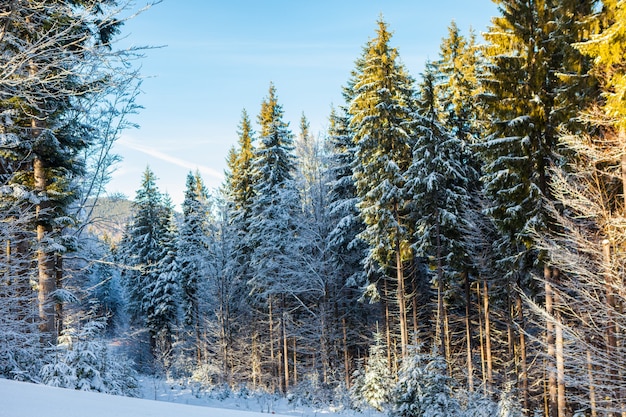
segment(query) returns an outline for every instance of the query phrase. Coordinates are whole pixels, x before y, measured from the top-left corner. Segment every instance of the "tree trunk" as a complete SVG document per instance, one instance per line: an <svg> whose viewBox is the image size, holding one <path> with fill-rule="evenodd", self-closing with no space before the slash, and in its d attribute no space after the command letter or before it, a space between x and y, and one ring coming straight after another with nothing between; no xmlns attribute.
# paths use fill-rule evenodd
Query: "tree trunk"
<svg viewBox="0 0 626 417"><path fill-rule="evenodd" d="M559 315L557 312L557 322L555 328L555 348L556 358L557 380L557 395L558 417L566 417L566 403L565 380L564 352L563 337L563 328L561 324Z"/></svg>
<svg viewBox="0 0 626 417"><path fill-rule="evenodd" d="M546 339L548 366L547 372L548 376L547 380L548 386L548 403L549 417L558 417L557 390L557 382L554 362L555 358L555 342L554 325L551 318L554 316L553 303L552 274L551 268L545 264L544 269L545 291L545 303L546 313L548 317L546 321Z"/></svg>
<svg viewBox="0 0 626 417"><path fill-rule="evenodd" d="M292 345L293 353L293 386L297 386L298 381L297 364L297 341L295 335L293 338L293 347Z"/></svg>
<svg viewBox="0 0 626 417"><path fill-rule="evenodd" d="M282 322L283 347L283 358L284 380L284 392L287 393L289 389L289 381L290 377L289 372L289 367L288 344L288 340L286 324L286 313L283 313Z"/></svg>
<svg viewBox="0 0 626 417"><path fill-rule="evenodd" d="M414 346L420 346L420 340L418 320L418 315L417 310L418 312L417 297L417 283L414 277L413 281L414 285L413 286L412 307L413 329L414 334L413 339Z"/></svg>
<svg viewBox="0 0 626 417"><path fill-rule="evenodd" d="M479 327L480 354L481 360L481 375L482 379L483 391L484 395L487 395L487 382L486 359L486 351L485 344L483 318L483 314L481 306L481 298L480 281L478 281L476 287Z"/></svg>
<svg viewBox="0 0 626 417"><path fill-rule="evenodd" d="M591 417L597 417L597 410L595 390L594 371L591 352L588 348L586 352L587 366L587 371L589 382L589 401L591 413Z"/></svg>
<svg viewBox="0 0 626 417"><path fill-rule="evenodd" d="M390 370L392 367L392 357L391 328L391 324L390 320L391 320L388 301L388 297L387 282L385 278L383 278L384 282L384 296L383 300L385 308L385 316L386 332L387 354L388 366Z"/></svg>
<svg viewBox="0 0 626 417"><path fill-rule="evenodd" d="M437 273L437 327L438 336L437 341L439 348L439 355L444 357L446 344L445 341L444 316L443 294L444 290L442 256L440 233L440 226L438 222L436 225L436 244L437 246L436 251Z"/></svg>
<svg viewBox="0 0 626 417"><path fill-rule="evenodd" d="M401 342L401 352L402 358L407 358L408 338L408 332L405 295L406 297L404 272L401 249L401 245L399 233L399 230L396 230L396 264L397 286L397 301L399 309L399 319ZM394 209L396 217L396 222L400 224L398 205L396 202Z"/></svg>
<svg viewBox="0 0 626 417"><path fill-rule="evenodd" d="M34 161L34 166L35 189L41 196L42 200L36 207L37 224L36 229L37 241L38 245L37 250L38 276L38 295L40 326L40 330L42 333L42 342L55 345L58 334L55 324L56 309L54 300L50 297L56 289L56 283L57 279L55 271L55 263L54 254L49 252L48 244L47 240L49 239L51 230L47 220L49 213L45 213L49 208L45 196L47 189L47 179L44 162L37 156Z"/></svg>
<svg viewBox="0 0 626 417"><path fill-rule="evenodd" d="M465 299L466 305L465 311L466 343L467 356L466 357L466 362L468 378L468 388L470 392L474 392L473 374L473 370L472 355L473 351L472 346L472 336L470 315L471 313L471 296L469 276L468 272L463 272L463 277L465 285Z"/></svg>
<svg viewBox="0 0 626 417"><path fill-rule="evenodd" d="M490 320L489 301L489 297L488 284L486 278L483 282L483 309L485 325L485 354L487 370L487 377L488 391L491 392L491 388L493 384L493 368L492 353L490 331Z"/></svg>
<svg viewBox="0 0 626 417"><path fill-rule="evenodd" d="M63 285L63 256L60 254L55 254L55 280L56 290L62 289ZM63 330L64 326L64 318L63 307L64 307L62 302L56 302L55 305L55 327L57 334Z"/></svg>
<svg viewBox="0 0 626 417"><path fill-rule="evenodd" d="M348 346L346 318L345 320L345 316L342 320L343 344L343 352L345 380L346 388L350 388L350 372Z"/></svg>
<svg viewBox="0 0 626 417"><path fill-rule="evenodd" d="M443 309L444 313L444 331L445 349L444 348L445 355L445 359L447 364L448 372L448 376L453 377L452 358L451 337L450 330L448 312L448 310L444 303Z"/></svg>
<svg viewBox="0 0 626 417"><path fill-rule="evenodd" d="M617 328L615 320L615 314L616 304L613 286L613 280L610 241L605 238L602 242L603 259L604 263L606 311L606 341L607 357L610 364L607 373L609 381L609 391L611 395L611 400L615 401L614 406L619 405L619 380L617 367L613 366L613 361L618 360L617 341Z"/></svg>
<svg viewBox="0 0 626 417"><path fill-rule="evenodd" d="M269 328L269 339L270 353L271 375L271 388L273 392L275 389L275 380L278 375L276 371L277 369L276 357L274 349L274 338L273 317L272 298L270 295L268 298Z"/></svg>
<svg viewBox="0 0 626 417"><path fill-rule="evenodd" d="M526 353L524 316L522 300L519 288L516 298L516 303L518 319L519 335L520 372L519 378L522 394L522 403L524 410L529 410L529 399L528 376L528 369Z"/></svg>
<svg viewBox="0 0 626 417"><path fill-rule="evenodd" d="M253 389L256 390L260 383L261 366L260 363L261 363L258 344L258 333L255 328L252 338L252 348L251 363L252 379Z"/></svg>
<svg viewBox="0 0 626 417"><path fill-rule="evenodd" d="M554 309L555 325L555 357L557 377L557 401L558 417L565 417L566 410L565 381L564 351L563 330L559 310ZM556 284L559 279L559 270L552 268L552 282ZM553 301L555 305L558 305L558 293L553 293Z"/></svg>

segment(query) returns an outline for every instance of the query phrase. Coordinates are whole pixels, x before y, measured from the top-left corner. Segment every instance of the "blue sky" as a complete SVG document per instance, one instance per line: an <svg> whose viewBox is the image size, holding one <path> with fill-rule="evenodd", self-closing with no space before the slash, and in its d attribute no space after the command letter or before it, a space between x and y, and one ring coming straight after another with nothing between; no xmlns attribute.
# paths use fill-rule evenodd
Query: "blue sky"
<svg viewBox="0 0 626 417"><path fill-rule="evenodd" d="M140 63L144 78L138 103L145 108L131 118L141 127L124 132L113 150L123 158L107 188L109 192L121 192L132 200L140 185L142 173L148 164L159 179L157 183L161 191L169 193L176 205L182 203L186 174L199 169L208 188L213 189L221 185L228 150L237 143L237 132L242 110L246 109L255 124L262 100L267 94L270 82L276 86L279 101L293 132L297 134L302 113L309 119L312 133L322 135L327 127L331 106L342 104L341 90L366 42L375 36L376 22L381 14L393 33L392 46L397 47L402 61L413 76L418 80L426 61L437 59L441 39L446 36L449 24L453 19L465 34L472 26L479 36L498 11L492 0L221 0L165 0L125 24L123 44L164 47L147 51Z"/></svg>

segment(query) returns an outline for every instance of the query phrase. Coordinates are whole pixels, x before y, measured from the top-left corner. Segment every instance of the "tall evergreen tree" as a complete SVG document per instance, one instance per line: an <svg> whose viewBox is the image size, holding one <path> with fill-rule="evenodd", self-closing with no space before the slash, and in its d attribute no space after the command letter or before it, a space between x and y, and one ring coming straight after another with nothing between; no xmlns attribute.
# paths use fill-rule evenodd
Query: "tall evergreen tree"
<svg viewBox="0 0 626 417"><path fill-rule="evenodd" d="M174 212L170 198L166 195L162 206L159 211L157 236L159 249L157 261L151 279L145 288L144 301L146 312L146 326L150 333L151 346L153 347L153 353L158 355L158 359L166 365L171 354L174 330L178 323L178 314L180 295L180 289L176 254L178 234L174 220Z"/></svg>
<svg viewBox="0 0 626 417"><path fill-rule="evenodd" d="M424 75L417 102L418 110L416 118L416 140L413 153L413 161L407 172L407 181L406 186L412 198L411 213L415 222L414 246L417 255L430 260L430 268L436 274L433 280L438 290L437 327L438 338L434 341L440 355L450 358L449 345L445 342L444 319L444 302L445 292L453 282L457 280L466 268L465 251L461 236L466 227L464 211L469 202L469 186L477 176L470 165L465 164L468 158L462 141L441 125L436 94L435 73L434 67L428 64Z"/></svg>
<svg viewBox="0 0 626 417"><path fill-rule="evenodd" d="M151 354L156 352L156 338L159 326L153 322L153 318L158 314L156 307L153 303L157 294L152 292L163 290L154 288L160 276L159 264L167 257L169 262L171 254L167 253L164 245L167 229L169 212L164 203L164 199L156 184L156 176L148 166L143 174L142 186L137 192L134 202L134 215L127 227L120 250L127 268L124 272L123 279L128 299L127 310L133 327L140 330L148 329Z"/></svg>
<svg viewBox="0 0 626 417"><path fill-rule="evenodd" d="M200 312L201 282L207 275L205 270L208 253L207 242L207 223L208 219L207 206L208 193L198 172L194 174L190 172L187 176L184 201L182 205L183 217L178 240L177 263L179 270L179 280L181 288L184 323L191 329L195 341L196 359L201 361L201 319Z"/></svg>
<svg viewBox="0 0 626 417"><path fill-rule="evenodd" d="M282 389L287 388L286 344L287 304L294 302L293 295L306 289L302 287L302 281L296 284L299 271L296 261L300 258L298 244L301 210L298 192L293 177L295 169L295 159L293 153L293 136L283 118L282 106L278 104L275 86L271 84L267 98L263 101L258 119L261 128L259 142L253 162L253 169L255 192L251 208L252 220L248 236L248 244L253 250L250 264L252 272L249 284L257 301L257 308L262 308L267 315L271 375L274 381L280 380Z"/></svg>
<svg viewBox="0 0 626 417"><path fill-rule="evenodd" d="M231 213L229 220L233 226L232 232L236 235L235 251L236 257L231 267L233 275L245 282L251 278L250 259L252 249L248 243L248 234L250 230L252 220L252 208L255 192L255 177L253 173L253 163L255 155L254 138L254 132L247 112L243 109L238 134L239 138L237 149L233 149L232 158L229 162L226 185L226 191Z"/></svg>
<svg viewBox="0 0 626 417"><path fill-rule="evenodd" d="M368 280L364 265L367 254L367 244L358 236L364 231L365 227L357 207L358 200L353 175L352 165L354 161L354 147L347 114L344 107L331 112L328 136L330 151L327 176L329 184L327 216L332 226L326 237L326 244L330 253L330 261L334 269L334 280L339 289L334 301L338 307L342 326L346 334L343 350L343 364L347 386L351 385L349 379L353 365L352 358L364 341L368 339L365 333L370 331L369 323L375 321L377 316L367 304L357 302L368 284Z"/></svg>
<svg viewBox="0 0 626 417"><path fill-rule="evenodd" d="M0 79L0 131L6 138L0 147L2 158L0 169L3 184L16 192L3 194L3 200L19 199L23 208L30 207L34 214L28 227L22 232L36 235L36 245L27 245L19 234L10 240L22 243L14 248L22 252L36 252L38 283L38 304L41 330L47 343L55 343L62 323L62 309L58 289L62 284L64 269L61 260L64 252L72 248L69 241L62 236L63 228L74 224L70 214L71 203L75 200L78 180L84 173L84 165L78 155L93 143L89 130L97 127L85 125L77 115L84 111L83 104L95 95L114 87L107 60L116 56L110 49L113 38L118 32L122 22L113 18L109 11L114 2L95 0L74 1L69 3L38 0L25 3L5 2L2 7L2 36L0 40L0 65L3 69Z"/></svg>
<svg viewBox="0 0 626 417"><path fill-rule="evenodd" d="M413 138L412 126L413 98L413 81L399 61L398 51L390 46L391 34L381 19L378 23L377 37L368 43L353 87L354 97L349 107L351 128L354 133L355 152L354 175L361 214L367 227L361 236L370 246L370 260L379 266L383 274L395 277L396 303L399 312L400 346L404 357L408 344L408 334L406 309L405 270L406 262L412 259L410 244L411 229L406 216L405 173L411 162L411 153Z"/></svg>
<svg viewBox="0 0 626 417"><path fill-rule="evenodd" d="M505 291L516 283L525 291L537 293L539 289L536 282L530 280L530 272L538 259L543 266L543 281L546 308L552 309L552 287L559 273L547 263L544 255L536 252L530 230L547 231L553 227L543 199L552 200L548 186L550 174L549 166L560 162L556 152L559 127L578 129L575 120L577 108L594 97L593 89L585 75L589 64L571 45L589 32L583 27L596 1L568 1L564 2L508 0L498 2L502 15L492 20L493 24L484 36L489 42L485 49L487 75L483 77L484 103L489 120L489 130L481 146L481 153L485 161L484 172L485 192L492 201L488 212L503 236L498 245L503 253L501 265L506 265L507 279L503 284ZM551 370L548 374L548 393L551 417L564 414L564 380L557 381L556 373ZM549 320L546 324L546 343L549 357L554 357L557 341L554 327Z"/></svg>
<svg viewBox="0 0 626 417"><path fill-rule="evenodd" d="M464 169L467 183L463 186L468 196L473 196L474 202L467 201L463 210L463 217L457 225L463 228L463 234L468 234L467 224L470 217L484 216L477 201L481 198L481 185L479 179L481 170L479 157L469 151L472 145L478 141L480 136L480 126L479 122L480 112L477 97L479 90L478 76L482 67L482 60L472 31L468 37L462 35L454 20L448 28L448 36L441 41L439 58L434 64L434 83L436 98L437 118L442 127L458 140L462 150L457 156L461 158L460 164ZM471 262L471 257L466 255L466 262L455 262L464 285L466 356L466 361L469 390L473 391L473 366L472 297L471 290L473 273L477 270ZM457 234L457 244L463 239ZM454 298L460 299L460 294ZM462 258L457 255L457 260ZM474 225L474 221L468 223ZM457 227L457 232L461 230Z"/></svg>

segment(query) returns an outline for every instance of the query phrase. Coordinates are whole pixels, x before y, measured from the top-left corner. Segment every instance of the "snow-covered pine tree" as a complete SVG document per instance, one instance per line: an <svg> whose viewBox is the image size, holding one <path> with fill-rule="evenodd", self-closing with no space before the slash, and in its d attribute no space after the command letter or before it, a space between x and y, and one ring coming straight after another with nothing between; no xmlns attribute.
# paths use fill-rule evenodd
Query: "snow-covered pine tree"
<svg viewBox="0 0 626 417"><path fill-rule="evenodd" d="M108 336L114 336L126 323L127 319L124 307L124 291L122 285L120 268L114 266L117 249L117 247L106 239L103 241L98 240L93 251L89 252L89 257L97 260L89 269L89 275L90 289L88 297L96 303L91 307L97 317L104 317L106 320L106 332Z"/></svg>
<svg viewBox="0 0 626 417"><path fill-rule="evenodd" d="M377 38L368 42L362 57L357 63L357 69L352 88L354 96L349 105L350 127L354 135L355 155L353 170L361 215L367 227L361 236L370 246L369 261L380 268L381 273L394 281L400 338L402 356L406 355L408 344L408 332L406 306L405 273L406 263L413 259L410 247L411 227L406 216L405 173L410 164L413 139L412 125L413 103L413 81L399 61L398 51L390 45L391 34L384 21L378 20Z"/></svg>
<svg viewBox="0 0 626 417"><path fill-rule="evenodd" d="M502 239L496 243L502 252L501 264L505 267L505 279L499 289L504 296L501 300L509 300L510 289L518 284L532 297L539 292L542 285L546 305L550 310L553 303L551 296L558 272L545 263L545 254L536 252L531 231L548 232L552 227L545 201L553 200L548 185L550 181L550 165L562 163L562 159L556 154L559 127L576 131L581 128L576 119L577 111L596 96L592 77L585 76L590 62L571 46L590 34L588 17L593 11L596 1L530 2L519 0L499 1L501 15L492 19L492 25L484 36L488 43L484 49L486 74L481 79L484 91L481 95L488 119L488 131L479 148L484 159L484 189L491 202L488 212L502 235ZM554 364L557 339L553 323L547 320L545 333L548 356L554 358L547 373L550 415L565 414L565 380L557 381ZM538 265L544 272L535 270L535 275L544 275L541 281L531 279L531 273ZM509 308L509 315L518 313Z"/></svg>
<svg viewBox="0 0 626 417"><path fill-rule="evenodd" d="M334 297L334 303L338 306L342 329L346 333L345 341L342 347L344 375L346 380L346 386L350 386L350 376L353 371L351 353L360 348L365 349L364 343L370 336L365 334L371 330L369 324L379 318L372 306L358 302L364 289L369 284L364 265L368 250L367 243L357 236L366 229L357 207L358 200L351 167L354 160L354 147L347 114L345 108L333 109L330 118L330 125L328 133L329 153L328 169L326 175L329 184L327 216L332 225L326 237L326 244L330 252L329 256L335 272L333 280L338 290Z"/></svg>
<svg viewBox="0 0 626 417"><path fill-rule="evenodd" d="M416 255L429 260L429 270L434 272L433 281L437 289L437 323L435 343L438 354L450 360L451 352L449 340L446 336L444 321L447 316L444 311L444 300L446 293L466 269L466 259L462 233L466 228L466 219L464 213L469 203L469 188L478 176L471 165L466 164L467 152L462 141L441 125L436 94L436 68L427 63L417 100L417 111L415 118L416 141L413 150L413 161L406 174L406 182L407 194L411 196L411 217L415 223L413 242Z"/></svg>
<svg viewBox="0 0 626 417"><path fill-rule="evenodd" d="M386 409L392 400L392 391L394 379L387 360L387 354L385 351L385 343L381 334L377 331L374 335L374 341L370 346L366 365L360 381L356 381L354 385L358 388L358 392L354 392L357 401L363 401L377 411L382 411Z"/></svg>
<svg viewBox="0 0 626 417"><path fill-rule="evenodd" d="M253 249L250 260L251 278L248 282L257 310L266 317L256 316L259 326L263 321L267 331L262 332L268 337L265 353L269 353L270 373L270 384L274 385L276 381L281 381L280 388L285 390L288 384L287 343L287 326L290 322L288 314L297 304L296 294L307 291L307 283L301 279L302 265L298 264L300 258L300 234L302 210L298 191L293 177L295 170L295 158L293 154L293 136L283 118L282 106L278 104L275 87L271 83L268 97L263 101L258 119L261 128L258 146L253 160L254 194L251 209L252 219L247 239L247 245Z"/></svg>
<svg viewBox="0 0 626 417"><path fill-rule="evenodd" d="M123 22L114 15L120 9L110 1L90 0L50 3L44 0L36 0L21 4L5 2L2 9L2 36L0 40L0 66L3 70L0 76L0 131L3 137L0 153L2 157L3 199L19 200L24 210L30 209L32 214L27 217L32 221L20 231L36 235L35 244L22 244L12 248L16 251L36 253L38 280L38 302L41 330L48 342L54 344L62 323L62 299L56 298L64 270L61 259L68 247L61 235L64 228L73 224L71 205L76 199L80 181L85 172L81 152L93 146L93 136L103 132L95 114L84 116L91 100L97 96L118 94L121 86L118 72L128 74L130 65L122 69L114 63L124 55L112 50L112 42ZM19 234L10 239L11 243L21 241Z"/></svg>
<svg viewBox="0 0 626 417"><path fill-rule="evenodd" d="M480 139L480 111L477 98L479 91L478 76L481 70L482 60L478 52L474 33L464 36L454 21L448 26L448 36L443 39L440 46L439 59L433 63L436 72L435 79L436 104L439 122L443 128L460 141L463 151L459 156L463 158L461 164L469 174L464 188L469 195L480 199L482 186L479 180L480 161L476 154L471 151L471 146ZM468 377L468 387L471 392L474 387L473 375L474 367L472 356L473 346L472 315L472 280L475 270L471 257L466 255L468 260L462 265L458 264L460 275L459 285L466 288L455 288L456 308L460 307L460 299L464 298L465 310L465 354L466 369L465 373ZM463 211L466 225L468 218L483 215L479 205L468 201ZM471 233L464 229L462 234Z"/></svg>
<svg viewBox="0 0 626 417"><path fill-rule="evenodd" d="M160 254L153 270L151 280L146 283L144 298L144 303L146 311L146 326L150 333L152 350L155 355L155 359L159 360L163 365L168 366L172 351L173 335L178 323L178 312L180 301L179 271L176 260L178 234L174 218L174 210L169 196L165 195L163 205L159 211L157 235Z"/></svg>
<svg viewBox="0 0 626 417"><path fill-rule="evenodd" d="M88 391L95 391L115 395L138 396L138 380L131 361L123 356L114 354L108 346L106 341L101 338L103 332L106 327L106 318L101 318L88 321L82 324L80 328L75 328L70 324L61 336L59 344L53 357L54 361L43 366L40 372L41 381L46 385Z"/></svg>
<svg viewBox="0 0 626 417"><path fill-rule="evenodd" d="M189 172L186 179L186 187L182 206L183 216L179 234L176 260L182 297L181 301L184 323L190 331L193 340L196 360L200 363L203 354L202 343L202 322L200 314L200 299L202 295L201 289L202 281L207 278L206 263L208 259L207 236L208 209L207 205L208 193L198 172L194 173Z"/></svg>
<svg viewBox="0 0 626 417"><path fill-rule="evenodd" d="M401 417L458 417L462 416L460 404L454 396L452 389L453 380L447 374L447 366L442 356L424 354L415 352L404 360L398 376L398 381L391 395L392 408L391 415Z"/></svg>
<svg viewBox="0 0 626 417"><path fill-rule="evenodd" d="M131 327L137 330L147 331L148 317L148 308L151 302L151 292L155 289L154 284L159 278L159 264L165 257L166 253L163 245L166 228L167 220L163 197L157 186L155 175L148 166L143 174L142 184L136 195L134 202L134 214L126 229L125 234L120 245L120 256L126 266L122 276L128 302L126 308L129 315ZM154 354L156 347L155 338L157 327L150 329L148 339L140 342L148 342L150 347L150 354ZM143 358L143 349L139 348L139 355ZM150 365L144 362L139 365Z"/></svg>
<svg viewBox="0 0 626 417"><path fill-rule="evenodd" d="M33 291L29 280L25 279L32 264L32 258L27 250L19 250L20 246L28 245L28 235L23 232L29 229L32 220L30 211L22 207L20 201L12 201L2 198L0 202L0 241L6 245L0 256L1 283L0 290L0 350L0 376L7 379L28 380L34 380L40 367L44 354L38 330L37 310L33 307L37 305L37 294ZM7 183L0 183L3 187Z"/></svg>
<svg viewBox="0 0 626 417"><path fill-rule="evenodd" d="M230 217L234 227L234 231L237 235L236 259L234 273L247 281L250 277L250 255L252 249L247 246L247 235L250 228L252 204L255 192L253 169L253 163L255 155L254 138L254 132L247 112L243 109L238 134L238 148L233 150L231 159L228 164L228 174L225 187L232 213Z"/></svg>

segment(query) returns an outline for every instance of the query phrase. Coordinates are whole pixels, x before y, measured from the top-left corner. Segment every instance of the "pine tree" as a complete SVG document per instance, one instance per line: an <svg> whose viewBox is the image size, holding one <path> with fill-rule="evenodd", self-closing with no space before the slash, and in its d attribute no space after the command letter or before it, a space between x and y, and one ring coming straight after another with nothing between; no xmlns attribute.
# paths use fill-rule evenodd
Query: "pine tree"
<svg viewBox="0 0 626 417"><path fill-rule="evenodd" d="M175 291L174 286L175 256L171 215L171 209L157 187L155 175L148 166L144 172L141 187L138 191L134 202L134 214L128 226L120 248L121 254L127 267L122 276L128 299L127 310L131 324L134 328L148 331L150 352L153 356L157 353L157 342L161 331L165 331L166 341L172 329L173 316L172 297Z"/></svg>
<svg viewBox="0 0 626 417"><path fill-rule="evenodd" d="M592 74L599 78L602 94L599 104L581 110L580 119L587 123L586 132L561 136L560 140L565 149L574 156L567 166L554 170L551 187L556 202L551 205L555 222L560 228L548 234L537 234L541 249L547 251L551 263L562 272L560 285L554 287L554 309L538 308L566 337L576 340L557 351L557 359L561 358L562 367L557 367L558 376L566 377L571 389L566 391L568 403L573 407L589 408L591 415L610 415L624 413L625 408L623 400L624 374L616 364L624 353L620 341L624 318L620 306L624 304L622 270L626 237L623 232L626 160L624 151L625 135L625 117L623 103L625 62L623 52L626 48L624 19L626 12L624 2L604 2L604 9L594 16L596 23L602 30L588 41L575 44L578 49L594 58Z"/></svg>
<svg viewBox="0 0 626 417"><path fill-rule="evenodd" d="M146 312L146 326L149 330L154 353L158 353L165 365L171 354L173 334L178 321L178 313L180 294L178 267L176 262L177 232L174 220L174 212L170 198L166 195L158 217L158 238L159 252L158 259L154 268L152 279L145 288L144 301Z"/></svg>
<svg viewBox="0 0 626 417"><path fill-rule="evenodd" d="M412 81L399 61L398 51L389 45L391 35L385 23L381 19L378 23L377 37L369 42L358 68L353 88L354 96L349 108L350 127L354 134L355 151L354 176L361 215L367 227L361 236L370 246L370 260L379 266L383 274L395 276L396 302L399 311L400 345L404 357L408 344L405 279L405 263L412 258L409 243L411 232L406 216L405 173L411 163L413 98Z"/></svg>
<svg viewBox="0 0 626 417"><path fill-rule="evenodd" d="M489 116L487 134L480 146L484 162L484 191L491 201L487 213L491 216L502 236L496 244L502 254L500 264L505 270L505 277L498 289L511 306L511 289L518 285L531 297L540 292L538 284L544 285L545 304L551 311L553 287L559 273L546 262L545 254L535 251L531 230L546 232L553 227L545 202L553 199L548 186L550 175L549 167L562 161L557 153L558 128L581 129L576 120L577 108L595 97L592 79L585 76L590 63L570 45L589 32L584 27L595 2L591 0L559 2L546 1L532 2L511 0L499 2L502 15L492 20L493 24L484 36L489 43L484 50L487 72L482 79L484 91L482 95L485 114ZM551 370L548 374L548 393L551 416L561 415L565 412L563 379L557 381L557 374ZM548 320L545 333L548 355L555 360L556 344L563 342L556 337L557 328ZM535 265L543 266L543 282L532 280L530 275ZM523 314L503 305L510 328L513 314Z"/></svg>
<svg viewBox="0 0 626 417"><path fill-rule="evenodd" d="M247 111L243 110L238 133L238 148L233 151L232 158L228 165L228 172L225 190L230 209L229 220L232 224L232 232L235 237L235 257L230 267L233 278L241 282L250 281L252 272L250 265L253 248L249 244L248 236L252 221L252 209L255 193L255 177L253 171L253 164L255 156L254 133Z"/></svg>
<svg viewBox="0 0 626 417"><path fill-rule="evenodd" d="M469 188L478 176L466 162L468 158L463 142L441 125L436 94L434 68L428 64L417 100L418 112L416 119L416 140L413 152L413 161L407 172L406 188L412 197L411 214L415 222L414 244L416 255L430 260L430 268L436 274L433 280L438 288L437 329L438 337L435 341L439 354L449 358L449 344L445 342L444 317L444 303L445 291L455 282L466 269L465 250L461 235L466 228L465 210L469 202Z"/></svg>
<svg viewBox="0 0 626 417"><path fill-rule="evenodd" d="M481 169L480 160L471 150L472 145L478 141L480 136L480 109L477 97L480 88L478 78L483 63L477 47L474 33L470 32L469 37L463 36L453 20L448 29L448 36L441 41L439 59L433 63L437 118L442 128L457 139L461 146L461 152L456 155L461 158L460 164L465 170L466 182L463 187L467 196L474 196L474 200L482 198L481 185L479 179ZM471 257L464 253L467 261L455 263L461 278L459 284L464 285L466 356L466 373L468 377L468 389L473 392L474 384L472 376L474 372L473 355L472 306L471 281L476 270L470 261ZM483 215L480 211L479 205L468 200L463 208L463 217L458 223L456 240L458 245L460 241L458 231L463 229L462 235L471 234L466 227L472 223L469 218ZM460 288L454 290L452 297L460 299ZM467 252L468 245L464 243L463 251ZM459 255L456 260L462 259Z"/></svg>
<svg viewBox="0 0 626 417"><path fill-rule="evenodd" d="M359 389L358 396L370 406L379 411L383 411L389 404L392 399L391 390L393 386L393 377L388 365L382 335L377 332L374 336L374 341L369 349L368 362L365 368L362 381L355 384Z"/></svg>
<svg viewBox="0 0 626 417"><path fill-rule="evenodd" d="M338 306L341 319L342 332L345 331L345 344L342 348L346 386L350 386L351 365L351 353L357 350L367 338L365 334L369 329L368 322L376 320L376 316L367 304L358 302L362 292L369 282L363 265L367 255L367 244L358 237L366 227L361 219L357 205L358 200L352 172L352 164L354 160L354 147L347 114L344 108L331 112L328 139L330 149L327 176L329 182L327 216L332 226L326 236L326 245L330 253L330 261L334 271L334 282L339 290L335 295L333 302Z"/></svg>
<svg viewBox="0 0 626 417"><path fill-rule="evenodd" d="M40 378L44 384L53 386L86 391L95 391L114 395L139 396L138 378L129 360L122 355L114 354L108 346L106 341L101 339L101 334L106 326L106 319L102 318L85 322L80 329L69 327L64 331L53 362L43 366L40 371Z"/></svg>
<svg viewBox="0 0 626 417"><path fill-rule="evenodd" d="M202 332L200 311L201 283L206 277L206 264L208 255L207 240L207 233L208 209L207 205L208 193L198 172L194 174L190 172L187 176L186 182L185 197L182 205L183 215L179 236L176 262L179 270L179 275L178 279L181 287L184 324L191 329L195 342L196 358L199 362L202 358L201 339Z"/></svg>
<svg viewBox="0 0 626 417"><path fill-rule="evenodd" d="M34 213L28 226L22 232L36 234L36 246L24 244L14 247L25 254L30 251L37 253L38 293L40 326L47 343L56 343L56 338L62 326L62 300L56 297L62 284L64 268L61 260L65 252L72 249L71 242L63 233L64 228L74 225L71 206L76 199L81 177L85 174L85 167L80 155L93 144L94 132L101 133L98 121L84 116L87 103L97 95L117 93L119 77L112 73L113 62L122 56L111 50L111 43L123 23L112 16L113 2L94 0L51 3L41 0L24 3L5 3L2 12L2 37L0 41L0 65L3 69L0 79L0 103L1 113L0 132L7 137L0 149L2 159L1 182L13 191L3 193L3 199L19 200L23 208L30 207ZM10 239L15 242L21 241L19 235Z"/></svg>
<svg viewBox="0 0 626 417"><path fill-rule="evenodd" d="M391 415L405 417L432 416L461 416L461 408L452 392L452 380L447 374L447 366L443 357L415 353L404 361L398 376L398 381L392 393L393 409Z"/></svg>
<svg viewBox="0 0 626 417"><path fill-rule="evenodd" d="M477 141L479 133L478 119L479 115L478 103L475 97L479 90L478 75L481 65L478 49L475 43L475 37L472 32L468 38L462 35L454 20L448 28L448 36L442 40L440 48L440 58L432 64L436 69L435 87L436 91L438 112L438 119L445 128L460 140L470 143Z"/></svg>
<svg viewBox="0 0 626 417"><path fill-rule="evenodd" d="M259 142L253 162L253 172L255 188L254 198L251 206L252 220L248 236L248 246L254 249L250 257L251 277L248 283L256 300L257 308L262 308L267 315L270 360L274 380L282 380L281 389L287 389L287 367L283 365L287 355L279 354L275 347L282 347L281 351L285 352L287 348L285 335L287 314L287 303L293 302L293 295L307 289L302 287L302 281L296 284L300 269L298 264L300 219L302 211L298 193L293 177L295 170L295 161L293 153L293 136L283 118L282 106L278 104L275 87L271 83L268 97L263 101L258 119L261 128Z"/></svg>

